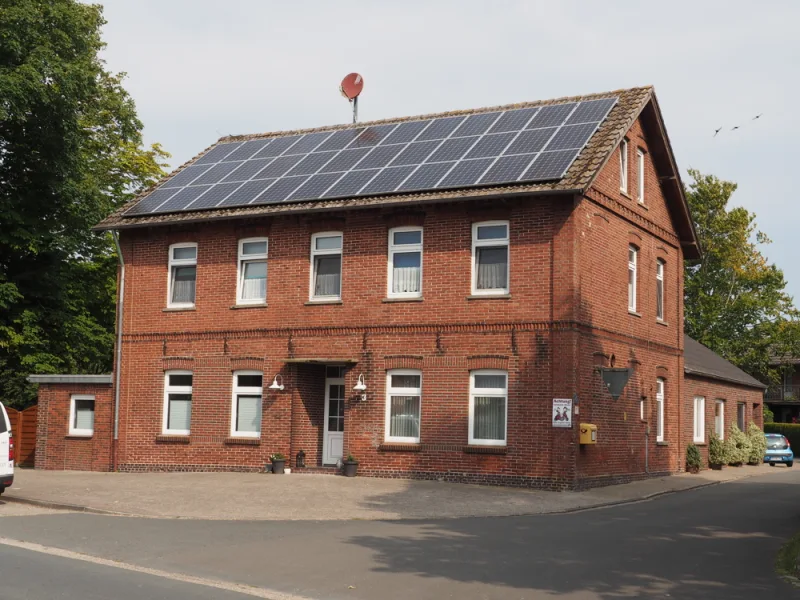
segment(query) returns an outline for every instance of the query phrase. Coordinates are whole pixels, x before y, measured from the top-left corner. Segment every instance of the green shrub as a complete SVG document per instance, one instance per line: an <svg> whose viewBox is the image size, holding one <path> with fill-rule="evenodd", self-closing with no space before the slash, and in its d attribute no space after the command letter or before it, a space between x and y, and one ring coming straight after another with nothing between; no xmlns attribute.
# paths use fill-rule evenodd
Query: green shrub
<svg viewBox="0 0 800 600"><path fill-rule="evenodd" d="M687 471L695 471L700 469L701 465L701 456L699 450L695 444L692 443L687 446L686 453L686 467Z"/></svg>
<svg viewBox="0 0 800 600"><path fill-rule="evenodd" d="M709 438L709 465L724 465L728 463L728 449L727 444L720 439L714 432L711 432Z"/></svg>
<svg viewBox="0 0 800 600"><path fill-rule="evenodd" d="M285 461L286 459L285 455L279 452L278 452L271 454L269 458L271 462L280 461Z"/></svg>
<svg viewBox="0 0 800 600"><path fill-rule="evenodd" d="M751 446L748 463L753 464L761 464L766 453L767 445L765 436L761 429L752 420L749 425L747 433Z"/></svg>
<svg viewBox="0 0 800 600"><path fill-rule="evenodd" d="M765 423L764 428L764 433L777 433L785 436L789 441L792 448L800 448L800 424L786 423Z"/></svg>
<svg viewBox="0 0 800 600"><path fill-rule="evenodd" d="M745 433L740 430L736 424L732 424L729 431L729 435L725 445L728 445L728 464L733 465L741 465L748 462L751 448L749 439Z"/></svg>
<svg viewBox="0 0 800 600"><path fill-rule="evenodd" d="M765 424L774 422L774 414L771 410L766 404L762 404L763 422Z"/></svg>

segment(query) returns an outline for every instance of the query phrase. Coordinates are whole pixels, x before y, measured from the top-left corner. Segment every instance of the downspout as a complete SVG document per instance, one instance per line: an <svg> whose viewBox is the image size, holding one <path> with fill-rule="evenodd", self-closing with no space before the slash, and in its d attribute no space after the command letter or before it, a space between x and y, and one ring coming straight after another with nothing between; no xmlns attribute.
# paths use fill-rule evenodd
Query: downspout
<svg viewBox="0 0 800 600"><path fill-rule="evenodd" d="M114 390L114 427L112 447L112 471L117 471L117 450L119 434L120 391L122 353L123 312L124 302L125 280L125 264L122 251L120 246L118 234L117 230L112 230L111 232L117 251L120 268L120 272L117 305L117 328L115 377Z"/></svg>

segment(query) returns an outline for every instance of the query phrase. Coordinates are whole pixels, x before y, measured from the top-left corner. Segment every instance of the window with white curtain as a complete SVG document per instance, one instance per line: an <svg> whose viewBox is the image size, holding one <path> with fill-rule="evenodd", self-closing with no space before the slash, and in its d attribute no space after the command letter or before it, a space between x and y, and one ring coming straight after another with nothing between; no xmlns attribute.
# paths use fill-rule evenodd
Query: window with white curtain
<svg viewBox="0 0 800 600"><path fill-rule="evenodd" d="M398 227L389 230L389 255L388 296L396 298L411 297L422 297L422 238L423 232L421 227Z"/></svg>
<svg viewBox="0 0 800 600"><path fill-rule="evenodd" d="M421 399L421 386L422 372L417 370L403 370L399 369L387 371L386 433L385 438L387 442L419 443L420 439Z"/></svg>
<svg viewBox="0 0 800 600"><path fill-rule="evenodd" d="M630 244L629 249L628 276L628 310L632 312L636 312L637 306L637 277L638 249Z"/></svg>
<svg viewBox="0 0 800 600"><path fill-rule="evenodd" d="M233 373L233 387L231 431L231 437L259 437L261 430L262 400L263 388L263 373L256 371L238 371Z"/></svg>
<svg viewBox="0 0 800 600"><path fill-rule="evenodd" d="M312 235L311 252L311 265L312 269L311 286L311 301L339 300L341 296L342 254L342 243L343 237L341 232L327 232Z"/></svg>
<svg viewBox="0 0 800 600"><path fill-rule="evenodd" d="M628 144L627 140L623 140L620 144L619 164L620 174L620 191L627 193L628 189Z"/></svg>
<svg viewBox="0 0 800 600"><path fill-rule="evenodd" d="M663 322L664 316L664 276L665 264L663 260L658 259L656 265L656 319Z"/></svg>
<svg viewBox="0 0 800 600"><path fill-rule="evenodd" d="M724 440L725 433L724 430L724 412L725 404L724 400L718 399L715 402L715 432L720 440Z"/></svg>
<svg viewBox="0 0 800 600"><path fill-rule="evenodd" d="M268 242L267 238L252 238L239 240L238 267L238 281L237 304L261 304L266 302L267 286L267 272Z"/></svg>
<svg viewBox="0 0 800 600"><path fill-rule="evenodd" d="M191 371L176 371L165 372L165 390L162 429L163 434L172 435L189 435L190 431L192 400L192 390L193 376Z"/></svg>
<svg viewBox="0 0 800 600"><path fill-rule="evenodd" d="M696 396L694 400L693 441L697 443L705 443L705 398L701 396Z"/></svg>
<svg viewBox="0 0 800 600"><path fill-rule="evenodd" d="M644 204L645 198L645 152L641 149L637 149L637 199L640 204Z"/></svg>
<svg viewBox="0 0 800 600"><path fill-rule="evenodd" d="M72 395L70 401L70 410L69 435L80 436L92 436L94 427L95 405L95 397L90 395Z"/></svg>
<svg viewBox="0 0 800 600"><path fill-rule="evenodd" d="M183 243L170 245L169 252L168 307L178 308L183 307L193 307L195 303L196 281L197 249L197 243Z"/></svg>
<svg viewBox="0 0 800 600"><path fill-rule="evenodd" d="M509 294L509 221L492 221L473 224L472 249L473 260L472 279L472 295Z"/></svg>
<svg viewBox="0 0 800 600"><path fill-rule="evenodd" d="M664 415L665 393L665 380L661 378L657 378L656 395L656 406L657 412L656 416L657 420L656 433L656 442L664 442Z"/></svg>
<svg viewBox="0 0 800 600"><path fill-rule="evenodd" d="M469 444L482 445L506 445L507 439L507 371L479 370L470 373L469 426Z"/></svg>

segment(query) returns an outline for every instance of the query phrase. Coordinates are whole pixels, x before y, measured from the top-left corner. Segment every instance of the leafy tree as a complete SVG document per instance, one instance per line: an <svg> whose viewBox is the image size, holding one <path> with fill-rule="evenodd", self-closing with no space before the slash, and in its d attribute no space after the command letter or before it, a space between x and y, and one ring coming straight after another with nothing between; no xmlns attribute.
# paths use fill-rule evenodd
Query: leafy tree
<svg viewBox="0 0 800 600"><path fill-rule="evenodd" d="M785 290L786 283L783 272L762 255L760 248L770 243L768 237L757 229L754 214L741 207L728 208L728 204L737 184L689 170L693 181L686 192L703 253L701 260L687 262L685 268L685 329L688 334L752 375L766 382L778 380L778 368L770 365L770 356L797 353L800 349L800 331L799 314Z"/></svg>
<svg viewBox="0 0 800 600"><path fill-rule="evenodd" d="M168 155L157 145L144 148L134 103L122 86L123 74L108 73L98 54L104 46L99 33L104 22L101 8L71 0L3 0L0 9L0 400L20 406L33 400L35 390L25 381L29 373L67 372L90 373L110 371L113 354L116 258L110 236L90 231L92 226L163 174L163 162Z"/></svg>

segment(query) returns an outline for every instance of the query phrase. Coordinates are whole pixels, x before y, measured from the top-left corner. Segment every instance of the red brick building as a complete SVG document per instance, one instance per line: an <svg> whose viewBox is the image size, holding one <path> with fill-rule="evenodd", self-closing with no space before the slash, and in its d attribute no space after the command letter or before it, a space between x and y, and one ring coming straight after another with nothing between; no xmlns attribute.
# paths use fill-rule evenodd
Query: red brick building
<svg viewBox="0 0 800 600"><path fill-rule="evenodd" d="M294 459L303 450L307 469L330 469L350 453L360 461L359 474L559 488L587 487L683 469L687 422L683 324L683 260L700 254L679 175L652 87L589 96L299 132L224 138L97 227L117 232L123 259L119 382L92 389L40 379L40 432L40 468L76 468L64 451L82 443L80 468L123 470L261 470L275 451ZM526 175L504 177L524 161L542 162L561 163L566 172L524 182ZM600 368L630 368L630 378L617 401L606 390ZM598 123L570 124L573 116L609 100L617 99ZM392 137L426 153L428 163L406 167ZM92 408L94 435L64 436L64 419L69 415L70 427L88 423ZM579 445L580 423L597 425L597 444ZM320 166L330 160L386 167L377 176L369 169ZM369 193L381 178L399 177L391 192ZM480 168L486 173L475 185L457 185L466 172ZM312 141L319 146L306 157L283 148ZM246 192L257 196L249 205L228 205L226 198ZM535 120L560 114L562 131ZM554 399L572 400L572 413L559 409L554 417ZM576 137L585 134L570 163L567 159ZM365 186L350 196L343 192L352 181ZM95 394L94 405L75 402L88 392ZM297 169L315 159L313 175ZM495 156L479 152L502 143ZM512 150L524 142L532 153ZM265 200L281 190L283 201ZM232 181L242 170L250 180ZM318 193L301 191L318 184Z"/></svg>

